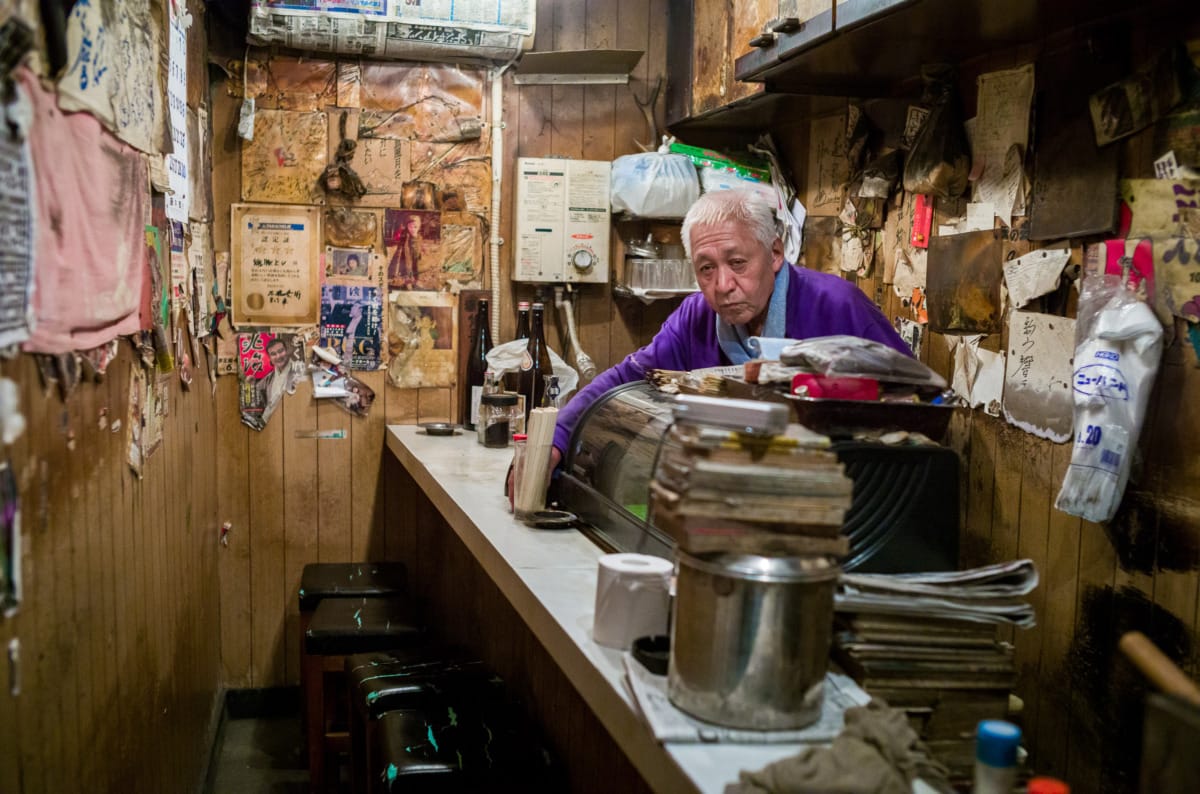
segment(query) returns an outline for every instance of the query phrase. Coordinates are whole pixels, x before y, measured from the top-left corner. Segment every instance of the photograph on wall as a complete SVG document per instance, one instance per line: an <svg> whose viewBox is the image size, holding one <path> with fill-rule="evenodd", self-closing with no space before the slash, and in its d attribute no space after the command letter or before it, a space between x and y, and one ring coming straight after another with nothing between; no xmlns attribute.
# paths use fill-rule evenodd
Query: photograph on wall
<svg viewBox="0 0 1200 794"><path fill-rule="evenodd" d="M242 423L256 430L262 431L285 394L294 394L298 381L306 375L303 338L298 334L259 332L238 335L239 399Z"/></svg>
<svg viewBox="0 0 1200 794"><path fill-rule="evenodd" d="M254 115L254 140L242 140L242 200L294 204L324 204L324 192L318 183L328 161L328 123L324 112L306 113L281 110L258 110Z"/></svg>
<svg viewBox="0 0 1200 794"><path fill-rule="evenodd" d="M423 210L386 210L384 228L385 251L388 260L387 273L387 285L393 289L416 290L439 290L442 282L440 274L441 221L440 212Z"/></svg>
<svg viewBox="0 0 1200 794"><path fill-rule="evenodd" d="M231 264L233 271L231 318L232 325L287 326L315 325L319 320L320 253L319 210L313 207L302 207L236 204L232 208L232 241Z"/></svg>
<svg viewBox="0 0 1200 794"><path fill-rule="evenodd" d="M170 293L171 314L176 314L180 309L190 305L191 299L191 276L188 259L185 252L186 237L183 223L171 220L168 225L170 238L169 253Z"/></svg>
<svg viewBox="0 0 1200 794"><path fill-rule="evenodd" d="M434 387L449 387L455 385L457 367L456 344L456 314L457 296L446 293L408 292L396 292L391 295L391 324L388 339L389 356L388 377L392 384L401 388Z"/></svg>
<svg viewBox="0 0 1200 794"><path fill-rule="evenodd" d="M324 271L326 279L336 279L349 281L376 282L376 271L374 265L372 249L327 246L325 250Z"/></svg>
<svg viewBox="0 0 1200 794"><path fill-rule="evenodd" d="M381 363L382 322L382 290L377 286L326 283L322 289L320 346L333 351L342 357L343 365L354 370L378 370Z"/></svg>

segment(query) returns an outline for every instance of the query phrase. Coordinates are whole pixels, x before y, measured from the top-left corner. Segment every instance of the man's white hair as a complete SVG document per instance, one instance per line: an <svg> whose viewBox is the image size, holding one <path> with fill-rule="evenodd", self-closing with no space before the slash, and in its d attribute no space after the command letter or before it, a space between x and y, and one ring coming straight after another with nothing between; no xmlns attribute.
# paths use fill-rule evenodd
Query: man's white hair
<svg viewBox="0 0 1200 794"><path fill-rule="evenodd" d="M705 193L690 207L684 219L681 230L682 242L688 259L692 256L690 235L693 227L729 222L744 224L769 252L779 237L773 207L758 191L744 190L722 190Z"/></svg>

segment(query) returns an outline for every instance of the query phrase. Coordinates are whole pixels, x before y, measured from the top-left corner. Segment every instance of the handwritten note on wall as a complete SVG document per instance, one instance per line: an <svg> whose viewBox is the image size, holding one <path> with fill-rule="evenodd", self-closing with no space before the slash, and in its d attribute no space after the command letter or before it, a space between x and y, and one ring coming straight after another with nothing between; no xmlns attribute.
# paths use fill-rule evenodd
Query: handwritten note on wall
<svg viewBox="0 0 1200 794"><path fill-rule="evenodd" d="M836 215L842 210L842 190L849 177L849 165L846 149L846 117L842 115L813 119L811 127L809 166L807 177L807 196L804 203L810 215Z"/></svg>
<svg viewBox="0 0 1200 794"><path fill-rule="evenodd" d="M1003 413L1008 422L1037 436L1061 443L1070 439L1073 431L1072 359L1074 354L1075 320L1068 318L1031 312L1013 311L1008 318L1009 336L1003 400Z"/></svg>

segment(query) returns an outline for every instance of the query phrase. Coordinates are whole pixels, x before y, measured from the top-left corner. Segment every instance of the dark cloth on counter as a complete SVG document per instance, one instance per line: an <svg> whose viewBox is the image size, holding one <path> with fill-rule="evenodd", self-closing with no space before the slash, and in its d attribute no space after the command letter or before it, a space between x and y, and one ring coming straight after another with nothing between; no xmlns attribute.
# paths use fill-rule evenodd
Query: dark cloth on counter
<svg viewBox="0 0 1200 794"><path fill-rule="evenodd" d="M953 792L946 780L946 769L931 758L902 711L890 708L877 699L866 706L848 709L845 713L845 728L829 747L809 747L797 755L775 762L755 772L741 771L738 783L727 785L724 794L910 794L913 780L919 778L937 791Z"/></svg>

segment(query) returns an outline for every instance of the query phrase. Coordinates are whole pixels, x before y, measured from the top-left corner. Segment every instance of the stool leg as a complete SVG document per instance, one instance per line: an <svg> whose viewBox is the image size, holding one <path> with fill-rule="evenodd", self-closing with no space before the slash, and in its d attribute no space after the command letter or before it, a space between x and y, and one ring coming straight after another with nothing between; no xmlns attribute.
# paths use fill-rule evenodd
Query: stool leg
<svg viewBox="0 0 1200 794"><path fill-rule="evenodd" d="M352 791L356 794L364 794L366 789L365 770L365 749L363 745L365 734L366 709L360 701L359 694L351 684L348 699L350 745L351 755L351 773Z"/></svg>
<svg viewBox="0 0 1200 794"><path fill-rule="evenodd" d="M325 745L324 736L323 658L318 655L305 654L302 660L302 674L305 705L305 718L310 790L313 794L320 794L325 791L324 766Z"/></svg>

